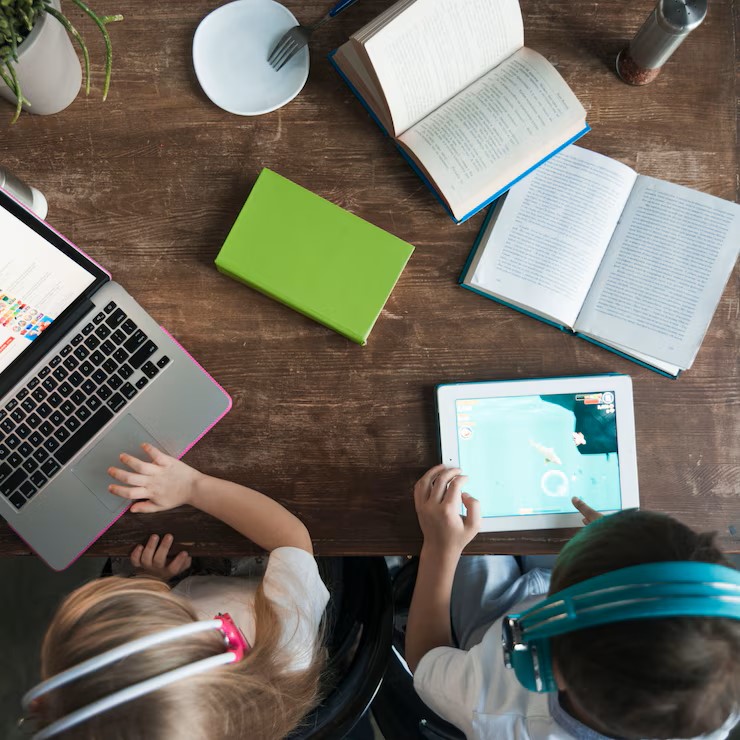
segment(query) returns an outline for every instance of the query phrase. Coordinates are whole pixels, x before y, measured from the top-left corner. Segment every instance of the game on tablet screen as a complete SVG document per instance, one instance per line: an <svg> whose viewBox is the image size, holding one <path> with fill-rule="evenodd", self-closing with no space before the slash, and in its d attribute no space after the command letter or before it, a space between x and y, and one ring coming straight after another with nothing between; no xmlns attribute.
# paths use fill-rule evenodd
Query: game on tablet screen
<svg viewBox="0 0 740 740"><path fill-rule="evenodd" d="M464 490L480 500L483 517L495 517L575 512L570 500L572 496L580 497L596 510L607 511L621 508L615 401L614 391L456 400L457 433L460 467L469 478Z"/></svg>

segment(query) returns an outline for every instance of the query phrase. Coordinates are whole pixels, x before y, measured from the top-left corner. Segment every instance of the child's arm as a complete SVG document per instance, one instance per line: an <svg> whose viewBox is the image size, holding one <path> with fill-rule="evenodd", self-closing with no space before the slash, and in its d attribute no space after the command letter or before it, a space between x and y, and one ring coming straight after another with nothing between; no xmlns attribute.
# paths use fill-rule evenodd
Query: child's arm
<svg viewBox="0 0 740 740"><path fill-rule="evenodd" d="M433 648L451 645L450 600L455 570L463 549L474 537L480 526L480 506L478 501L461 490L465 479L460 470L439 465L428 471L417 483L414 489L415 506L424 538L416 582L410 608L407 626L405 657L411 671L415 671L422 657ZM467 517L460 516L461 503L465 506Z"/></svg>
<svg viewBox="0 0 740 740"><path fill-rule="evenodd" d="M151 513L171 509L184 504L189 504L221 520L267 551L283 546L293 546L313 554L311 538L304 524L280 504L259 492L244 486L205 475L146 443L142 447L152 461L145 462L133 456L122 454L119 459L133 472L109 467L108 474L125 485L112 484L109 488L111 492L124 498L136 501L131 508L132 513Z"/></svg>

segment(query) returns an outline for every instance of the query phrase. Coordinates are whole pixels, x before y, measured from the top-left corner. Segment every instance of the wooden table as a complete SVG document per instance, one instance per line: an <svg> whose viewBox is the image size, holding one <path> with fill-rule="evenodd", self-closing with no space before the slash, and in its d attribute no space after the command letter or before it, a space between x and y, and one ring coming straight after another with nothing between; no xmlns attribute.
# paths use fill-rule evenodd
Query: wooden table
<svg viewBox="0 0 740 740"><path fill-rule="evenodd" d="M115 71L108 102L100 102L102 48L94 28L80 17L94 62L94 92L52 118L26 115L10 128L11 107L0 106L0 162L48 195L51 223L96 258L199 359L233 397L234 409L185 458L199 469L256 487L290 507L307 523L319 554L418 553L421 541L410 492L415 479L437 460L433 387L440 382L616 372L629 373L634 380L641 491L644 507L672 513L694 528L717 531L723 547L740 550L740 382L738 372L740 281L734 272L693 368L675 382L457 287L456 282L484 214L456 227L328 65L325 54L389 4L384 0L363 0L317 34L309 81L300 96L280 111L252 119L230 115L211 104L199 88L190 63L193 31L215 2L142 3L131 0L95 0L99 13L123 12L126 21L111 27ZM643 88L630 88L614 75L614 58L651 10L653 0L629 4L616 0L552 3L522 0L527 44L552 60L585 106L592 129L581 144L625 162L640 171L735 201L738 187L736 100L738 13L729 0L712 2L706 22L675 54L656 81ZM267 166L417 246L365 348L356 345L285 307L217 273L212 262L261 168ZM193 553L233 555L249 549L243 539L216 521L191 509L154 516L125 516L89 550L94 554L125 554L151 531L170 532ZM474 552L554 552L568 539L569 531L480 535L470 549ZM319 17L329 2L286 2L303 21ZM0 553L21 554L29 550L1 523ZM79 15L71 3L64 4L74 21Z"/></svg>

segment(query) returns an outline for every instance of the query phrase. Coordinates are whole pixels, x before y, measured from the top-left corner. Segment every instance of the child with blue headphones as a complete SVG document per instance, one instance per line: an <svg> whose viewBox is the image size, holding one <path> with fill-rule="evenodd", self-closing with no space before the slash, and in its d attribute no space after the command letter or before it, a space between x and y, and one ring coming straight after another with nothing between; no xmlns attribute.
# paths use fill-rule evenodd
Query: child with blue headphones
<svg viewBox="0 0 740 740"><path fill-rule="evenodd" d="M415 505L424 539L406 633L406 658L418 693L428 706L471 738L506 740L581 740L683 738L723 739L740 719L740 574L713 543L714 535L699 534L667 515L631 509L604 517L576 498L573 502L587 525L561 551L553 570L538 568L523 571L516 559L505 556L459 557L480 527L479 503L462 491L466 479L461 470L440 465L428 471L413 488Z"/></svg>
<svg viewBox="0 0 740 740"><path fill-rule="evenodd" d="M173 537L151 537L145 546L134 548L131 562L148 575L132 578L106 577L82 586L63 601L45 635L41 659L42 683L27 692L22 701L26 716L35 721L34 740L58 737L84 739L181 738L278 740L290 732L317 701L324 654L320 637L322 616L329 598L314 559L310 535L302 523L277 502L252 489L205 475L149 445L142 446L149 460L121 454L122 468L111 468L111 492L133 501L132 513L158 512L187 504L220 519L270 553L260 577L189 576L172 588L163 580L179 574L191 564L186 551L168 560Z"/></svg>

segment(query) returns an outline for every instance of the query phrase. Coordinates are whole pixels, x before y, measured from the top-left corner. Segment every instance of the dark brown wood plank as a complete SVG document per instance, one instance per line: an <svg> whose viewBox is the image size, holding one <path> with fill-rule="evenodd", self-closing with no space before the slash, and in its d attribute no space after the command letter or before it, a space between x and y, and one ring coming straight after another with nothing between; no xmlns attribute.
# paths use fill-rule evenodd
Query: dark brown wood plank
<svg viewBox="0 0 740 740"><path fill-rule="evenodd" d="M641 491L644 507L669 512L698 529L716 530L724 547L740 551L740 386L738 379L740 276L734 272L693 369L675 382L457 287L456 281L482 220L482 213L460 227L453 224L328 65L324 55L390 3L379 0L362 0L320 32L313 47L311 76L302 94L282 110L256 118L239 118L215 108L202 94L192 71L190 49L196 24L216 4L203 2L142 4L129 0L95 0L99 12L123 12L127 20L110 28L114 45L114 77L108 102L100 102L102 46L94 30L68 2L64 6L88 37L94 66L94 90L58 116L26 116L9 128L10 106L0 105L0 162L48 195L51 223L94 256L213 373L234 398L234 409L185 459L202 470L257 487L287 505L307 522L320 554L417 553L421 542L410 493L414 480L437 460L433 389L440 382L608 372L627 372L634 377ZM627 86L613 74L616 53L640 25L654 3L611 0L582 3L523 0L527 45L545 54L558 68L586 107L592 130L581 144L632 165L641 173L677 182L732 200L738 199L736 7L728 0L712 2L706 23L678 50L655 82L641 89ZM262 166L270 167L418 247L364 348L215 272L212 261ZM220 523L191 509L146 517L124 516L89 552L124 555L151 531L170 531L194 553L234 555L251 546ZM480 535L471 552L554 552L564 543L568 531ZM0 554L23 554L29 550L0 523ZM327 3L287 3L303 21L319 17Z"/></svg>

